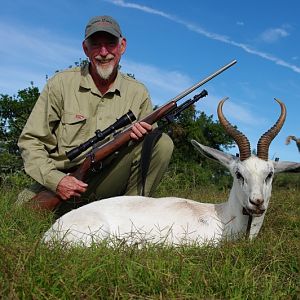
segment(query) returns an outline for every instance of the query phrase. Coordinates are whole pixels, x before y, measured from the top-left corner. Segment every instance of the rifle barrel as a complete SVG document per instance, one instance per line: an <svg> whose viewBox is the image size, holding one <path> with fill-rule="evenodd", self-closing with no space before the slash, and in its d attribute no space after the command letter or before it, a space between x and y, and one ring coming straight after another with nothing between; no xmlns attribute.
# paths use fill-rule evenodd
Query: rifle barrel
<svg viewBox="0 0 300 300"><path fill-rule="evenodd" d="M174 98L170 100L170 102L174 101L176 102L178 101L198 88L202 85L204 84L221 73L229 68L236 63L237 63L237 60L234 60L229 63L225 65L221 68L209 76L205 78L189 88L182 92Z"/></svg>

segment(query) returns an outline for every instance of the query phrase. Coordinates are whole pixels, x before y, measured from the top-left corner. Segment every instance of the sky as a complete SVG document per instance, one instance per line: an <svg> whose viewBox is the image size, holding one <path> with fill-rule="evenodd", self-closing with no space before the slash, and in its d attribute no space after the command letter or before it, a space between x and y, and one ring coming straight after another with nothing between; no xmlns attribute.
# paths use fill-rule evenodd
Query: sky
<svg viewBox="0 0 300 300"><path fill-rule="evenodd" d="M249 1L231 0L227 1L215 0L206 1L192 0L183 1L167 0L162 1L154 0L131 1L113 0L54 0L50 1L16 0L5 0L1 2L0 19L0 94L16 95L18 91L30 86L32 81L41 91L45 84L47 76L52 77L56 70L62 70L85 58L82 48L85 27L90 18L99 15L111 15L118 21L127 40L127 49L121 60L121 71L134 74L135 78L145 84L150 92L153 104L160 106L230 62L237 59L236 64L189 95L185 99L191 98L203 89L208 90L208 96L197 102L197 110L202 111L216 120L217 103L226 96L230 98L224 103L223 110L227 119L249 138L252 149L256 149L259 137L274 125L280 114L280 108L274 98L282 100L287 108L287 117L282 129L270 146L269 155L271 159L278 158L282 161L300 161L300 155L294 142L285 145L286 137L290 135L300 136L299 120L300 88L300 21L299 17L300 1L296 0L282 1ZM235 154L239 150L235 147L229 151Z"/></svg>

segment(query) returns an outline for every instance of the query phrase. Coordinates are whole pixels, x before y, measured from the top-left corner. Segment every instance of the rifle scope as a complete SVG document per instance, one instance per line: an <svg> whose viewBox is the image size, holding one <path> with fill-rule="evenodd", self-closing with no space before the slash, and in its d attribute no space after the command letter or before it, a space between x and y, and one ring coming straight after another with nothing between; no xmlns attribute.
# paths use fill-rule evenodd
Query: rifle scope
<svg viewBox="0 0 300 300"><path fill-rule="evenodd" d="M66 152L66 154L67 158L71 161L78 156L83 152L96 143L104 139L108 136L113 133L117 130L125 126L131 124L134 120L135 122L136 118L131 110L130 109L127 113L122 116L114 123L107 128L102 131L98 129L95 132L95 136L94 136L85 142L81 144L77 147L71 150Z"/></svg>

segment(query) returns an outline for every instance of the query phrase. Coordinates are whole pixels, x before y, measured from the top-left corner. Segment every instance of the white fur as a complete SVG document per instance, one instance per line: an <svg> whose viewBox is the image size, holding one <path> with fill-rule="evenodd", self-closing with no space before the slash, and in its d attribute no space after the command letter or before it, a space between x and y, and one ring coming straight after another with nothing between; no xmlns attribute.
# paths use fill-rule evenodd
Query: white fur
<svg viewBox="0 0 300 300"><path fill-rule="evenodd" d="M250 232L250 238L256 237L262 225L271 195L273 177L274 173L296 168L300 165L292 162L285 162L265 161L253 156L241 162L238 158L192 141L193 145L200 151L212 156L229 169L234 179L229 198L226 202L218 204L201 203L196 201L174 197L160 198L155 198L136 196L122 196L96 201L72 211L60 217L44 235L44 241L49 242L57 240L68 245L75 245L90 246L92 243L107 239L111 241L123 241L130 245L135 244L142 245L146 243L163 243L175 245L192 243L203 244L208 242L216 244L223 238L232 239L238 237L246 232L247 224L249 216L242 214L244 208L252 215L253 219Z"/></svg>

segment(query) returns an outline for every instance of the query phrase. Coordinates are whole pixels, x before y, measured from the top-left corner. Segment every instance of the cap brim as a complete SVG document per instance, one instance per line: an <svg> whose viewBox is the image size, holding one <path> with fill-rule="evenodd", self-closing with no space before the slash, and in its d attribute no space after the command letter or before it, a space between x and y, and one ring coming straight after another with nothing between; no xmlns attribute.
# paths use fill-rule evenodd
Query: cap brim
<svg viewBox="0 0 300 300"><path fill-rule="evenodd" d="M85 37L85 39L89 38L92 35L97 32L106 32L111 34L118 38L121 37L121 34L115 30L111 28L95 28L89 32Z"/></svg>

